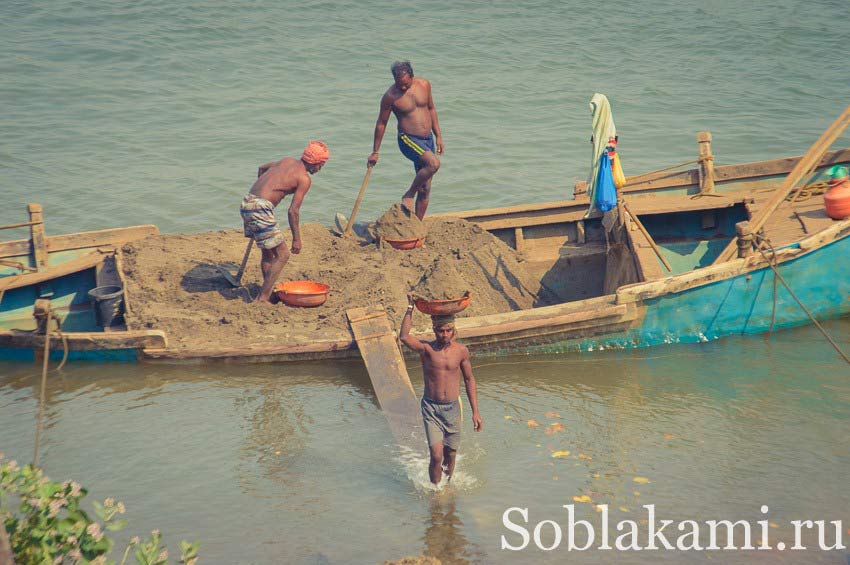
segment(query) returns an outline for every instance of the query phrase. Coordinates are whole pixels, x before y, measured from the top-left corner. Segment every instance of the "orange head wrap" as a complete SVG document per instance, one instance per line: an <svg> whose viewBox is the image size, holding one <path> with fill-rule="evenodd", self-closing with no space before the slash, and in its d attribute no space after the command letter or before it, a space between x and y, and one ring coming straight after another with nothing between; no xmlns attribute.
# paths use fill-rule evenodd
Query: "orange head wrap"
<svg viewBox="0 0 850 565"><path fill-rule="evenodd" d="M327 146L323 143L319 141L311 141L307 146L304 151L301 158L303 161L309 164L324 164L329 158L329 151Z"/></svg>

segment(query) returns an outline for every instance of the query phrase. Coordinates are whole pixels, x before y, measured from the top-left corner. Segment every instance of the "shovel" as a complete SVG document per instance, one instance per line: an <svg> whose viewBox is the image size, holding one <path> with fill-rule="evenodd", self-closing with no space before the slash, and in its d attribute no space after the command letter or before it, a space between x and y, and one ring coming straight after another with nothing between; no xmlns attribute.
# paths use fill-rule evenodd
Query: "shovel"
<svg viewBox="0 0 850 565"><path fill-rule="evenodd" d="M248 242L242 262L238 271L235 277L228 270L223 267L219 267L219 271L228 283L233 287L241 287L241 279L244 273L248 260L250 256L254 241L253 238L248 238Z"/></svg>
<svg viewBox="0 0 850 565"><path fill-rule="evenodd" d="M341 229L344 216L338 212L335 218L335 233L344 237L350 236L356 215L358 211L371 175L373 167L369 166L362 182L359 193L350 216L344 229Z"/></svg>

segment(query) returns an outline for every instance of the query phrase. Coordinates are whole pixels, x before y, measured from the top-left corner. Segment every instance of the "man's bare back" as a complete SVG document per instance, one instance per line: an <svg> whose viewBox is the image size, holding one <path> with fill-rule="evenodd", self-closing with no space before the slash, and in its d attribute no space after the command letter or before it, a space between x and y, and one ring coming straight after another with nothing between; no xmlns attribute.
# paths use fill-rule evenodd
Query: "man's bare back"
<svg viewBox="0 0 850 565"><path fill-rule="evenodd" d="M285 196L295 193L299 186L309 186L311 182L308 171L301 160L286 157L278 161L265 164L260 167L258 173L258 178L250 189L250 194L268 200L276 207Z"/></svg>

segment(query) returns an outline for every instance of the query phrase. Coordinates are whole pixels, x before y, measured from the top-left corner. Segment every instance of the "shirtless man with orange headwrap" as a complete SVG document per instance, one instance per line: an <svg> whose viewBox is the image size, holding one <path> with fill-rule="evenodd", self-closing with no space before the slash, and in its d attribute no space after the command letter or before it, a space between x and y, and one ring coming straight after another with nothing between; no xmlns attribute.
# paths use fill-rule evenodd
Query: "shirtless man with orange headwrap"
<svg viewBox="0 0 850 565"><path fill-rule="evenodd" d="M243 198L240 210L243 220L245 237L252 237L262 252L261 264L263 283L256 301L262 304L270 304L270 298L275 283L290 255L283 235L275 218L274 209L286 195L294 195L288 210L288 219L293 238L290 253L299 254L302 248L300 232L300 207L311 185L310 175L317 173L329 158L329 151L324 143L311 140L299 160L288 157L259 166L258 178L247 195Z"/></svg>
<svg viewBox="0 0 850 565"><path fill-rule="evenodd" d="M395 82L384 94L380 103L380 109L374 132L373 151L368 157L367 166L373 167L379 159L379 151L391 110L396 115L398 126L398 144L402 154L413 162L416 174L411 186L401 199L404 207L422 219L428 207L432 178L441 165L436 155L443 153L444 146L429 81L420 77L414 77L410 61L397 61L390 67ZM416 198L414 211L414 197Z"/></svg>

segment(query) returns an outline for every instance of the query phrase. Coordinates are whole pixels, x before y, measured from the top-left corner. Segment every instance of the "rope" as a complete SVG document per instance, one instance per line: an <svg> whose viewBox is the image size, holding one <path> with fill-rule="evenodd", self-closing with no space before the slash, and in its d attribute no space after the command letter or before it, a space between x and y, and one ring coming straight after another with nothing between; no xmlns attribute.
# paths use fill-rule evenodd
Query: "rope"
<svg viewBox="0 0 850 565"><path fill-rule="evenodd" d="M829 183L825 181L821 181L804 186L786 197L786 201L795 202L800 202L808 199L814 196L821 195L829 190Z"/></svg>
<svg viewBox="0 0 850 565"><path fill-rule="evenodd" d="M698 159L692 160L679 164L667 167L654 171L638 175L631 177L627 177L625 186L626 186L634 182L638 179L659 173L678 168L688 165L698 163L704 160L708 160L707 158L705 159ZM713 156L712 158L709 160L713 160Z"/></svg>
<svg viewBox="0 0 850 565"><path fill-rule="evenodd" d="M758 234L753 234L759 241L757 248L760 253L774 272L774 285L777 278L810 319L815 326L819 330L845 362L850 363L850 358L843 352L839 346L806 307L793 291L785 280L778 271L775 265L777 263L775 250L767 238L763 237ZM761 245L763 243L771 248L772 258L767 258ZM776 294L774 290L774 316L776 305ZM773 325L773 319L771 325L771 332Z"/></svg>

